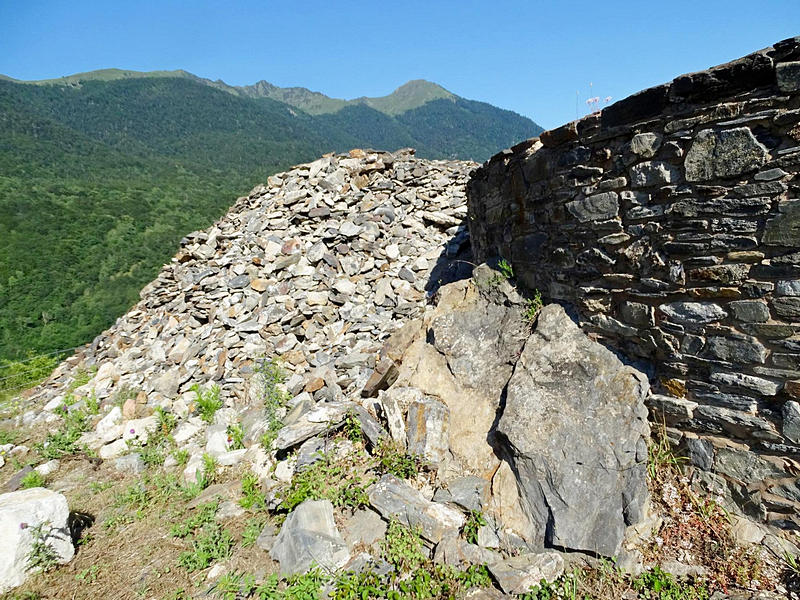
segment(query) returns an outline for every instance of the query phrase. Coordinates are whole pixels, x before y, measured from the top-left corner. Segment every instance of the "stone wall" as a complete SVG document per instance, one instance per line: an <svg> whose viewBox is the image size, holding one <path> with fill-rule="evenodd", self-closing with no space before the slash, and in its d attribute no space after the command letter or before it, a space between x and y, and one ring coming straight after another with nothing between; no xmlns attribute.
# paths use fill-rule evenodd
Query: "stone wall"
<svg viewBox="0 0 800 600"><path fill-rule="evenodd" d="M492 158L474 173L468 187L470 232L477 262L500 256L511 262L517 278L528 288L541 290L546 299L574 304L585 329L630 358L648 363L660 394L651 398L651 409L684 435L684 442L695 464L707 469L708 483L721 486L751 513L783 525L800 509L800 488L796 477L800 446L800 332L800 36L707 71L680 76L669 83L640 92L597 113L542 134Z"/></svg>

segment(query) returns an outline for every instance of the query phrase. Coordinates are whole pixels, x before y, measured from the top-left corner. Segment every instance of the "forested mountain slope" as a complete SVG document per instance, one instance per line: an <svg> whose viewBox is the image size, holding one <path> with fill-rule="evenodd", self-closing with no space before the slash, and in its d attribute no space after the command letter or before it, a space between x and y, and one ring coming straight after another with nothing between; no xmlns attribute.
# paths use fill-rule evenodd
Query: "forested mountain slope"
<svg viewBox="0 0 800 600"><path fill-rule="evenodd" d="M152 279L186 233L209 225L240 196L271 174L328 152L366 146L390 150L412 146L424 157L484 159L501 148L538 133L542 128L518 114L454 96L427 101L413 109L390 116L365 102L349 101L338 111L312 115L286 103L258 94L232 91L186 73L139 74L108 70L35 85L0 78L0 359L18 359L31 352L47 352L83 344L106 327L136 300L139 288ZM418 104L411 96L418 87L424 99L437 96L428 85L407 87L399 97L385 96L377 106L393 108Z"/></svg>

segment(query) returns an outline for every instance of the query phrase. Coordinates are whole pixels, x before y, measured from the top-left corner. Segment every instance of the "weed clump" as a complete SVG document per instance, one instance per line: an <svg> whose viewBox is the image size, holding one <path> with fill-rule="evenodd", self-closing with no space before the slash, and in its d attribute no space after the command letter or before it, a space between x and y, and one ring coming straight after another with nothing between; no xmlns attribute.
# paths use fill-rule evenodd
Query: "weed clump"
<svg viewBox="0 0 800 600"><path fill-rule="evenodd" d="M323 454L322 459L296 474L292 479L279 508L290 513L296 506L309 499L314 500L328 499L335 506L347 506L353 508L357 508L368 504L369 500L365 489L371 482L358 473L355 460L347 460L334 461L330 455ZM349 459L355 459L355 455L350 455Z"/></svg>
<svg viewBox="0 0 800 600"><path fill-rule="evenodd" d="M74 406L78 401L71 395L67 395L64 400L64 404L57 410L63 417L63 425L59 430L49 433L44 441L33 446L43 459L50 460L76 454L82 450L77 443L83 433L91 428L91 417L99 412L96 401L87 403L87 409L81 409Z"/></svg>
<svg viewBox="0 0 800 600"><path fill-rule="evenodd" d="M45 479L37 470L32 470L25 475L20 482L20 488L25 489L40 487L45 487Z"/></svg>
<svg viewBox="0 0 800 600"><path fill-rule="evenodd" d="M190 388L196 395L198 400L196 400L198 412L202 420L208 423L212 422L216 411L223 407L223 403L220 398L220 387L215 385L204 391L199 384L195 384Z"/></svg>
<svg viewBox="0 0 800 600"><path fill-rule="evenodd" d="M270 448L283 424L280 415L280 411L286 404L290 398L289 394L282 386L286 380L286 373L275 358L265 359L257 360L256 372L259 376L262 387L262 395L266 415L267 427L260 441L264 448Z"/></svg>
<svg viewBox="0 0 800 600"><path fill-rule="evenodd" d="M382 474L391 474L403 479L410 479L416 477L421 469L424 465L424 460L421 456L408 454L400 448L398 444L383 438L374 452L378 462L378 471Z"/></svg>

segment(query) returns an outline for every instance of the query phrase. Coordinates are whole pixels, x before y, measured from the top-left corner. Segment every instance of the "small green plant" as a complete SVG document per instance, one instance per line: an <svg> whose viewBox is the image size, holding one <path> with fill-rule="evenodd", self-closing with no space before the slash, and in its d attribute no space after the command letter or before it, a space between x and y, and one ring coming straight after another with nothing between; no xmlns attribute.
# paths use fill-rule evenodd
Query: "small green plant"
<svg viewBox="0 0 800 600"><path fill-rule="evenodd" d="M242 507L246 509L260 510L266 508L266 496L262 491L260 482L257 476L253 472L248 472L243 477L241 482L243 497L239 502Z"/></svg>
<svg viewBox="0 0 800 600"><path fill-rule="evenodd" d="M52 528L51 524L46 521L34 526L30 526L25 524L21 524L21 528L30 530L32 538L32 542L31 549L27 558L27 563L26 567L28 571L42 571L46 572L52 570L58 563L58 555L48 540L51 534Z"/></svg>
<svg viewBox="0 0 800 600"><path fill-rule="evenodd" d="M543 306L543 301L541 293L539 290L534 290L533 298L527 299L523 316L523 317L526 322L530 324L534 323L539 313Z"/></svg>
<svg viewBox="0 0 800 600"><path fill-rule="evenodd" d="M361 422L357 414L352 411L347 411L343 425L343 430L345 437L355 444L362 441L363 432L362 431Z"/></svg>
<svg viewBox="0 0 800 600"><path fill-rule="evenodd" d="M189 449L174 449L172 454L179 466L185 466L188 462L190 455Z"/></svg>
<svg viewBox="0 0 800 600"><path fill-rule="evenodd" d="M266 415L267 429L261 437L260 442L265 449L269 449L283 425L279 415L280 409L284 407L290 398L289 394L282 386L286 379L286 374L275 358L263 358L256 361L256 372L259 376L262 387L262 394Z"/></svg>
<svg viewBox="0 0 800 600"><path fill-rule="evenodd" d="M161 406L155 408L154 412L157 418L157 431L161 433L164 436L170 435L177 425L177 416L170 412L165 411Z"/></svg>
<svg viewBox="0 0 800 600"><path fill-rule="evenodd" d="M114 484L111 482L102 482L94 481L89 483L89 489L93 494L97 494L111 488Z"/></svg>
<svg viewBox="0 0 800 600"><path fill-rule="evenodd" d="M169 533L174 537L184 538L193 533L198 529L206 525L214 522L214 518L219 506L218 500L200 505L192 516L182 522L173 525Z"/></svg>
<svg viewBox="0 0 800 600"><path fill-rule="evenodd" d="M388 525L386 536L381 545L383 557L401 573L405 573L417 571L422 568L429 559L419 530L415 530L404 526L393 518Z"/></svg>
<svg viewBox="0 0 800 600"><path fill-rule="evenodd" d="M284 389L280 387L286 381L287 375L275 357L268 359L262 358L257 361L257 372L261 377L262 383L264 387L263 394L265 406L279 408L283 406L289 399L289 395Z"/></svg>
<svg viewBox="0 0 800 600"><path fill-rule="evenodd" d="M334 461L327 455L323 455L323 459L316 462L304 470L295 474L280 505L281 509L289 512L304 501L308 499L328 499L336 506L347 506L355 508L368 504L369 500L365 489L371 482L362 480L362 476L356 473L353 461Z"/></svg>
<svg viewBox="0 0 800 600"><path fill-rule="evenodd" d="M124 385L118 387L113 397L113 404L121 408L122 408L127 400L135 400L140 391L138 388L128 386L129 385Z"/></svg>
<svg viewBox="0 0 800 600"><path fill-rule="evenodd" d="M328 578L315 568L304 574L293 575L286 580L286 588L283 592L283 600L320 600L322 597L322 585L326 582ZM271 598L275 596L262 596L262 598Z"/></svg>
<svg viewBox="0 0 800 600"><path fill-rule="evenodd" d="M86 409L89 415L98 415L100 408L100 403L96 396L95 392L93 390L89 397L85 398Z"/></svg>
<svg viewBox="0 0 800 600"><path fill-rule="evenodd" d="M69 385L68 390L71 392L88 383L94 376L97 371L97 367L93 366L89 368L82 366L77 369L77 370L73 376L73 380Z"/></svg>
<svg viewBox="0 0 800 600"><path fill-rule="evenodd" d="M43 487L45 486L45 479L37 470L32 470L25 475L20 482L20 488L25 489Z"/></svg>
<svg viewBox="0 0 800 600"><path fill-rule="evenodd" d="M706 600L710 596L705 584L677 581L671 574L663 572L657 565L651 571L645 571L631 581L631 588L638 592L640 597L657 600Z"/></svg>
<svg viewBox="0 0 800 600"><path fill-rule="evenodd" d="M64 400L65 404L58 410L63 418L63 425L56 431L49 433L45 441L34 446L38 453L45 459L49 460L75 454L81 450L77 443L83 433L91 428L90 414L86 411L75 408L70 409L75 402L75 398L69 395Z"/></svg>
<svg viewBox="0 0 800 600"><path fill-rule="evenodd" d="M800 559L796 556L786 551L783 556L784 563L785 563L787 568L793 573L800 576Z"/></svg>
<svg viewBox="0 0 800 600"><path fill-rule="evenodd" d="M147 467L153 467L162 465L170 448L175 444L173 439L170 434L177 425L177 417L173 414L164 410L162 407L157 407L154 412L157 417L157 425L154 431L149 434L146 442L129 441L128 444L131 449L137 451Z"/></svg>
<svg viewBox="0 0 800 600"><path fill-rule="evenodd" d="M223 404L220 398L220 387L215 385L204 391L199 384L194 384L190 389L197 395L197 406L199 414L202 420L208 423L212 422L216 411L222 408Z"/></svg>
<svg viewBox="0 0 800 600"><path fill-rule="evenodd" d="M75 575L75 580L80 582L84 582L90 584L96 582L100 569L100 565L92 565Z"/></svg>
<svg viewBox="0 0 800 600"><path fill-rule="evenodd" d="M216 459L211 455L205 452L202 456L202 488L204 489L217 481L217 467L218 465Z"/></svg>
<svg viewBox="0 0 800 600"><path fill-rule="evenodd" d="M254 517L246 523L242 536L242 547L246 548L251 547L255 544L267 521L264 517Z"/></svg>
<svg viewBox="0 0 800 600"><path fill-rule="evenodd" d="M254 577L249 574L241 574L233 572L222 575L217 582L215 588L215 595L223 600L236 600L249 597L257 588Z"/></svg>
<svg viewBox="0 0 800 600"><path fill-rule="evenodd" d="M497 265L500 272L505 279L511 279L514 277L514 273L512 265L505 259L500 259Z"/></svg>
<svg viewBox="0 0 800 600"><path fill-rule="evenodd" d="M666 434L666 427L662 425L653 432L652 440L648 447L648 460L647 469L651 482L656 483L663 483L664 481L673 479L682 472L682 464L687 458L676 455Z"/></svg>
<svg viewBox="0 0 800 600"><path fill-rule="evenodd" d="M483 526L487 525L487 522L483 515L480 511L471 510L462 529L462 534L468 543L477 544L478 540L478 530Z"/></svg>
<svg viewBox="0 0 800 600"><path fill-rule="evenodd" d="M424 462L421 456L407 454L395 443L384 437L375 450L375 455L378 462L378 470L383 474L388 473L404 479L413 478L417 476Z"/></svg>
<svg viewBox="0 0 800 600"><path fill-rule="evenodd" d="M17 439L17 433L13 431L9 430L2 429L0 432L0 445L14 444Z"/></svg>
<svg viewBox="0 0 800 600"><path fill-rule="evenodd" d="M191 550L183 552L179 555L178 564L189 572L204 569L217 560L230 558L234 544L233 537L229 532L216 523L205 524L199 533L194 536Z"/></svg>
<svg viewBox="0 0 800 600"><path fill-rule="evenodd" d="M244 432L241 425L237 423L234 423L227 426L226 432L228 437L228 441L230 449L235 450L245 448L244 439Z"/></svg>
<svg viewBox="0 0 800 600"><path fill-rule="evenodd" d="M582 596L578 596L578 581L574 573L563 575L553 582L548 582L543 578L538 585L532 587L529 592L521 595L520 600L576 600ZM584 597L589 599L589 596Z"/></svg>

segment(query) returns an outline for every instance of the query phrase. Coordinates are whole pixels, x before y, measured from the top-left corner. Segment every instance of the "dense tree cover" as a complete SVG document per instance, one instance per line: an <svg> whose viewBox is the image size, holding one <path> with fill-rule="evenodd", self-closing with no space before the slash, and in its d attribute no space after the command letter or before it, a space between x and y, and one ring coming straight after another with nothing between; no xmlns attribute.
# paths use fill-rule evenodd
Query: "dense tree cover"
<svg viewBox="0 0 800 600"><path fill-rule="evenodd" d="M366 106L349 106L337 113L314 116L268 98L242 98L184 78L150 78L113 81L85 81L81 86L25 85L0 80L0 359L14 359L76 346L91 340L138 299L138 292L173 254L182 235L211 224L240 196L272 174L325 153L363 146L390 150L414 145L422 156L484 159L501 148L540 131L533 122L487 105L463 100L438 100L393 118Z"/></svg>

